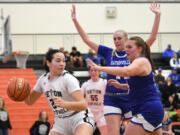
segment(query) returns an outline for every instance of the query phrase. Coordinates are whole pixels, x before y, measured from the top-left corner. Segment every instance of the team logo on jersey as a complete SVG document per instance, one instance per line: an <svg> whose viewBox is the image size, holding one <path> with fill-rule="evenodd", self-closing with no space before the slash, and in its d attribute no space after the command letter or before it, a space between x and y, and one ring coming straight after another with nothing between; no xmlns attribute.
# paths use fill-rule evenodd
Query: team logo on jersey
<svg viewBox="0 0 180 135"><path fill-rule="evenodd" d="M62 95L61 91L58 91L50 89L50 90L45 92L46 97L62 97Z"/></svg>
<svg viewBox="0 0 180 135"><path fill-rule="evenodd" d="M130 65L130 61L129 60L125 60L119 61L120 60L114 61L115 60L111 61L111 65Z"/></svg>

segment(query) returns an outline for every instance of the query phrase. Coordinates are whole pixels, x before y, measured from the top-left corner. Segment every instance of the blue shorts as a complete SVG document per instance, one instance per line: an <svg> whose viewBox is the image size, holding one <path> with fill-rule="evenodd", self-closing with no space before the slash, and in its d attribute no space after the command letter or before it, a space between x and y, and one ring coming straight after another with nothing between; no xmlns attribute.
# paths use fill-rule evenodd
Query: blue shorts
<svg viewBox="0 0 180 135"><path fill-rule="evenodd" d="M137 124L142 126L144 130L151 133L155 130L161 127L161 125L164 115L164 111L163 107L161 103L161 101L149 101L147 102L146 102L138 106L134 107L132 107L133 116L134 116L131 120L132 123Z"/></svg>
<svg viewBox="0 0 180 135"><path fill-rule="evenodd" d="M111 96L105 95L104 98L104 113L105 117L107 115L120 115L124 116L125 119L130 119L132 116L130 104L129 105L128 101L126 101L122 100L120 96Z"/></svg>

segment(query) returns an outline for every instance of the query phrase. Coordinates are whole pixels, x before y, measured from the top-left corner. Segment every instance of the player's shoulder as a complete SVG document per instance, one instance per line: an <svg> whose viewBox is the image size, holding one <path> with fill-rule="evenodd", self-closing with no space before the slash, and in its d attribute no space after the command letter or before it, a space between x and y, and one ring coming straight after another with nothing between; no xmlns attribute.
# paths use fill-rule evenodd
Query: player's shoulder
<svg viewBox="0 0 180 135"><path fill-rule="evenodd" d="M137 64L142 65L150 63L150 61L145 57L139 57L135 59L132 63L136 63Z"/></svg>
<svg viewBox="0 0 180 135"><path fill-rule="evenodd" d="M63 72L59 77L59 78L63 78L63 80L68 81L73 80L77 80L77 79L74 75L69 72L65 70Z"/></svg>
<svg viewBox="0 0 180 135"><path fill-rule="evenodd" d="M62 74L59 76L65 78L72 77L76 77L74 75L69 72L65 70L64 70Z"/></svg>
<svg viewBox="0 0 180 135"><path fill-rule="evenodd" d="M43 73L39 78L39 80L41 80L45 78L47 78L49 73Z"/></svg>
<svg viewBox="0 0 180 135"><path fill-rule="evenodd" d="M90 83L90 79L87 80L82 83L82 86L85 86L89 84Z"/></svg>
<svg viewBox="0 0 180 135"><path fill-rule="evenodd" d="M100 78L100 81L106 84L107 83L107 79L105 78Z"/></svg>

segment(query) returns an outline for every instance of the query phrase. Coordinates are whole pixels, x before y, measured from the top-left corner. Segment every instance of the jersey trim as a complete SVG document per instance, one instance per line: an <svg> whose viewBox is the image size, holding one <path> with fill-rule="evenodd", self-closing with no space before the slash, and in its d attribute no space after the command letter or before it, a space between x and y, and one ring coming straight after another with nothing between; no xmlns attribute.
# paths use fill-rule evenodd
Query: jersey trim
<svg viewBox="0 0 180 135"><path fill-rule="evenodd" d="M84 122L90 124L93 128L94 130L94 128L93 124L89 121L88 112L88 110L86 110L85 113L85 117L83 119Z"/></svg>

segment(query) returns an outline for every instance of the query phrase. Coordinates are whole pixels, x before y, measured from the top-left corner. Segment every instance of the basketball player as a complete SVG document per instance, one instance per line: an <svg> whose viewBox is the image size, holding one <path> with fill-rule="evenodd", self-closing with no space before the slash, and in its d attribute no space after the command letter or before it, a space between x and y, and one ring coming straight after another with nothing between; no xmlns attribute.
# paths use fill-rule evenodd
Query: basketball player
<svg viewBox="0 0 180 135"><path fill-rule="evenodd" d="M116 75L124 77L127 77L127 81L129 86L130 91L129 92L129 102L130 102L133 115L133 117L127 126L125 130L125 135L150 135L153 131L157 135L162 135L162 131L160 127L162 126L162 122L164 114L164 110L159 97L156 91L157 87L155 85L153 78L153 72L154 68L152 65L152 60L150 54L150 49L146 43L142 38L138 37L132 37L125 43L126 45L126 50L127 58L132 62L129 66L125 67L106 67L98 66L90 60L87 60L92 69L105 72L109 74Z"/></svg>
<svg viewBox="0 0 180 135"><path fill-rule="evenodd" d="M75 6L73 5L71 14L73 22L82 39L91 49L95 50L98 54L98 55L102 55L106 60L107 62L107 66L120 67L129 66L130 62L127 58L125 51L125 43L128 39L127 33L125 31L121 30L117 30L114 34L113 36L114 42L116 49L114 50L111 48L107 47L103 45L99 45L99 44L92 41L91 41L86 33L80 25L76 17L76 13ZM108 130L110 135L119 135L120 127L122 123L122 118L126 119L130 119L132 116L130 109L130 106L128 102L128 95L127 97L128 92L126 90L122 89L118 89L114 87L107 85L106 89L106 93L104 99L104 113L107 124ZM151 46L155 40L157 35L158 30L160 21L160 16L161 14L160 9L160 5L154 2L151 6L150 8L153 13L155 13L155 18L154 23L151 34L149 38L146 42L149 46ZM120 77L116 75L109 75L108 73L107 79L115 79L124 84L128 82L127 81L124 77Z"/></svg>
<svg viewBox="0 0 180 135"><path fill-rule="evenodd" d="M92 135L93 131L94 121L93 115L87 108L87 104L80 89L78 80L64 69L66 64L65 63L65 57L63 53L58 50L51 50L46 53L46 66L47 73L43 74L38 80L33 90L25 101L26 104L31 105L40 97L42 93L44 93L51 108L55 115L54 122L52 129L50 131L49 135Z"/></svg>
<svg viewBox="0 0 180 135"><path fill-rule="evenodd" d="M95 118L95 120L97 127L99 130L101 135L109 135L107 130L106 123L104 116L104 112L103 105L105 90L107 82L108 81L99 77L100 73L100 72L96 70L91 70L93 69L89 68L89 74L91 78L92 79L90 79L83 83L81 88L85 96L85 98L87 102L88 106L93 114Z"/></svg>

